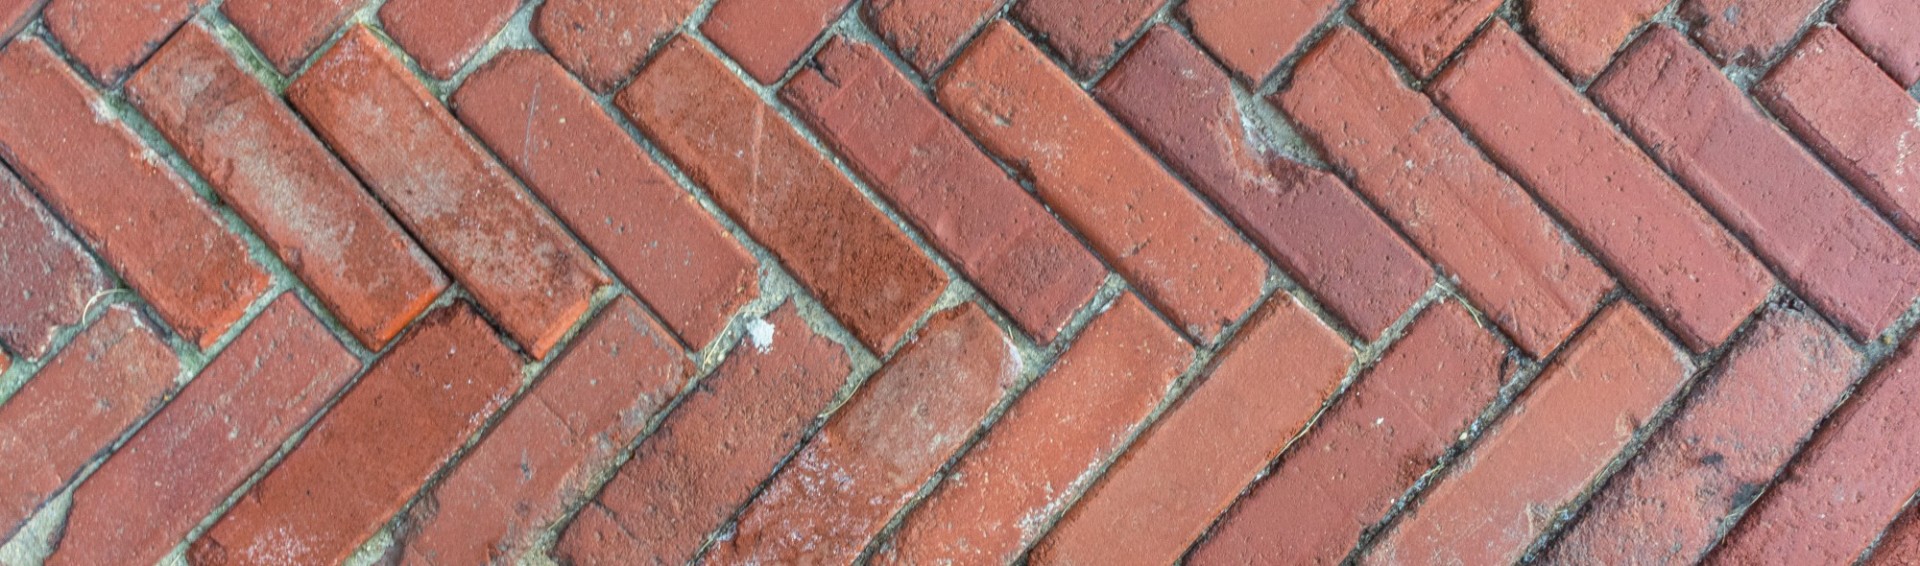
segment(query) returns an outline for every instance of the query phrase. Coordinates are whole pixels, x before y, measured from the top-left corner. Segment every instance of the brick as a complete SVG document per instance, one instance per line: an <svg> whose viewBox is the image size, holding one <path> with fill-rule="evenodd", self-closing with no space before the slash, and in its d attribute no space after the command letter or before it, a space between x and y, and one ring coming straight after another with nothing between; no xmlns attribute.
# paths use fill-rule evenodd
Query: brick
<svg viewBox="0 0 1920 566"><path fill-rule="evenodd" d="M1033 197L1012 180L875 48L835 38L822 48L802 71L789 81L780 94L875 191L884 196L1025 330L1043 342L1051 341L1071 316L1090 300L1107 273L1104 266L1052 217Z"/></svg>
<svg viewBox="0 0 1920 566"><path fill-rule="evenodd" d="M391 0L380 7L379 16L384 28L393 40L417 61L423 70L433 77L444 80L450 78L491 38L504 26L521 4L520 0Z"/></svg>
<svg viewBox="0 0 1920 566"><path fill-rule="evenodd" d="M1576 82L1584 83L1602 72L1631 34L1669 4L1669 0L1622 0L1611 2L1590 2L1579 0L1531 0L1521 12L1527 28L1536 38L1541 51L1561 67Z"/></svg>
<svg viewBox="0 0 1920 566"><path fill-rule="evenodd" d="M756 80L769 85L779 80L794 63L802 57L815 40L850 4L849 0L791 0L771 3L757 0L721 0L714 3L706 19L701 26L701 32Z"/></svg>
<svg viewBox="0 0 1920 566"><path fill-rule="evenodd" d="M1623 301L1605 309L1530 386L1501 419L1429 490L1417 508L1402 517L1365 559L1366 563L1490 564L1515 562L1560 509L1600 477L1606 465L1691 373L1691 366L1642 313Z"/></svg>
<svg viewBox="0 0 1920 566"><path fill-rule="evenodd" d="M1067 76L1047 63L1046 57L1006 22L992 24L939 80L938 99L966 130L1031 181L1039 197L1083 236L1153 303L1165 309L1175 323L1193 337L1209 343L1228 322L1239 317L1257 301L1266 269L1264 260L1237 233L1167 171Z"/></svg>
<svg viewBox="0 0 1920 566"><path fill-rule="evenodd" d="M7 242L0 249L0 286L8 290L0 295L0 346L29 359L46 355L56 331L79 324L90 301L113 285L84 248L6 168L0 166L0 242Z"/></svg>
<svg viewBox="0 0 1920 566"><path fill-rule="evenodd" d="M1323 416L1274 471L1231 511L1189 560L1189 564L1338 564L1345 558L1364 530L1387 515L1396 499L1438 461L1497 394L1504 381L1505 350L1460 304L1449 302L1436 304L1418 316L1375 366Z"/></svg>
<svg viewBox="0 0 1920 566"><path fill-rule="evenodd" d="M186 340L208 348L269 285L267 274L250 261L244 242L226 230L204 200L121 122L110 104L88 88L43 41L25 39L11 43L0 55L0 155L96 252Z"/></svg>
<svg viewBox="0 0 1920 566"><path fill-rule="evenodd" d="M1498 0L1359 0L1352 6L1352 16L1368 29L1414 73L1421 77L1428 77L1472 35L1500 4Z"/></svg>
<svg viewBox="0 0 1920 566"><path fill-rule="evenodd" d="M360 370L360 364L292 294L282 294L178 394L76 490L60 542L47 564L125 564L158 562L236 490L299 428Z"/></svg>
<svg viewBox="0 0 1920 566"><path fill-rule="evenodd" d="M1852 382L1860 361L1843 336L1811 315L1773 309L1747 334L1716 371L1663 430L1589 503L1581 519L1565 533L1550 554L1552 561L1567 564L1637 564L1694 563L1708 547L1732 513L1749 503L1785 463Z"/></svg>
<svg viewBox="0 0 1920 566"><path fill-rule="evenodd" d="M1282 293L1253 317L1221 354L1217 365L1127 451L1033 551L1033 562L1043 564L1174 563L1211 524L1296 436L1337 388L1355 357L1344 341Z"/></svg>
<svg viewBox="0 0 1920 566"><path fill-rule="evenodd" d="M1019 380L1024 369L1017 351L985 312L970 302L934 316L916 340L903 348L850 399L741 516L730 537L718 543L703 560L713 563L851 563L928 478L958 450L1005 391Z"/></svg>
<svg viewBox="0 0 1920 566"><path fill-rule="evenodd" d="M61 44L67 54L99 83L116 84L163 43L169 35L203 6L208 0L52 0L46 4L43 22L48 33Z"/></svg>
<svg viewBox="0 0 1920 566"><path fill-rule="evenodd" d="M1902 0L1847 0L1832 13L1833 21L1890 75L1903 86L1910 86L1920 81L1920 5Z"/></svg>
<svg viewBox="0 0 1920 566"><path fill-rule="evenodd" d="M586 310L593 291L607 281L587 255L552 218L531 201L513 177L429 94L367 28L356 26L287 90L287 97L313 127L415 236L513 337L535 357L542 357Z"/></svg>
<svg viewBox="0 0 1920 566"><path fill-rule="evenodd" d="M1336 177L1297 163L1281 155L1251 124L1236 102L1231 79L1200 51L1169 28L1156 25L1101 81L1094 92L1116 117L1138 134L1144 144L1222 209L1310 292L1359 334L1371 341L1408 310L1432 282L1431 267Z"/></svg>
<svg viewBox="0 0 1920 566"><path fill-rule="evenodd" d="M1483 309L1530 354L1541 357L1564 341L1612 284L1609 279L1522 190L1469 144L1462 133L1426 97L1401 85L1385 58L1351 29L1337 28L1297 64L1291 86L1274 97L1299 124L1303 132L1354 185L1459 282L1469 300Z"/></svg>
<svg viewBox="0 0 1920 566"><path fill-rule="evenodd" d="M220 6L221 12L282 75L291 74L300 68L329 37L363 4L365 0L228 0Z"/></svg>
<svg viewBox="0 0 1920 566"><path fill-rule="evenodd" d="M1691 32L1705 49L1723 63L1757 66L1762 65L1785 47L1808 24L1814 13L1824 2L1820 0L1686 0L1680 4L1678 16L1690 25Z"/></svg>
<svg viewBox="0 0 1920 566"><path fill-rule="evenodd" d="M45 500L59 490L138 419L161 404L180 369L176 356L130 304L108 306L105 314L73 339L0 407L0 452L9 456L0 460L0 533L13 533Z"/></svg>
<svg viewBox="0 0 1920 566"><path fill-rule="evenodd" d="M1657 27L1645 34L1588 93L1731 229L1745 236L1759 256L1772 262L1787 282L1858 338L1878 334L1912 303L1920 286L1920 255L1811 155L1757 109L1711 62L1671 28Z"/></svg>
<svg viewBox="0 0 1920 566"><path fill-rule="evenodd" d="M694 368L683 349L630 298L623 297L608 305L506 416L427 497L431 504L416 505L409 520L410 534L399 541L407 564L484 564L513 559L525 551L534 534L543 531L564 514L572 500L588 492L597 474L611 466L683 387Z"/></svg>
<svg viewBox="0 0 1920 566"><path fill-rule="evenodd" d="M587 245L687 342L699 348L716 337L736 310L757 294L755 261L748 253L644 152L583 87L551 59L535 51L510 51L499 55L467 79L453 97L457 114Z"/></svg>
<svg viewBox="0 0 1920 566"><path fill-rule="evenodd" d="M1014 5L1011 14L1029 27L1060 55L1074 76L1085 77L1093 74L1117 53L1163 4L1166 0L1023 0Z"/></svg>
<svg viewBox="0 0 1920 566"><path fill-rule="evenodd" d="M562 534L553 555L564 562L581 566L600 564L686 563L710 534L752 497L754 490L801 440L804 431L827 406L850 373L845 349L812 332L790 304L763 319L771 330L766 341L745 340L685 398L652 435L640 444L632 458Z"/></svg>
<svg viewBox="0 0 1920 566"><path fill-rule="evenodd" d="M1506 25L1492 25L1430 87L1434 100L1475 137L1491 159L1559 213L1566 222L1621 279L1691 350L1702 351L1721 343L1767 298L1773 284L1771 275L1746 249L1627 137Z"/></svg>
<svg viewBox="0 0 1920 566"><path fill-rule="evenodd" d="M4 45L8 39L19 31L41 11L47 0L0 0L0 45Z"/></svg>
<svg viewBox="0 0 1920 566"><path fill-rule="evenodd" d="M465 302L430 312L359 380L310 430L300 443L230 509L188 552L189 563L200 565L340 563L381 528L508 399L520 383L520 359L496 337L491 327Z"/></svg>
<svg viewBox="0 0 1920 566"><path fill-rule="evenodd" d="M965 41L1002 7L1007 0L874 0L865 4L863 14L868 25L920 74L929 75L958 52Z"/></svg>
<svg viewBox="0 0 1920 566"><path fill-rule="evenodd" d="M1867 566L1894 566L1920 563L1920 513L1910 510L1885 531L1869 559L1864 562Z"/></svg>
<svg viewBox="0 0 1920 566"><path fill-rule="evenodd" d="M1310 33L1329 17L1338 4L1337 0L1188 0L1179 6L1180 14L1188 23L1195 39L1240 78L1250 84L1258 83L1271 74L1285 57L1299 48Z"/></svg>
<svg viewBox="0 0 1920 566"><path fill-rule="evenodd" d="M699 0L657 0L646 2L634 2L623 0L551 0L538 7L532 22L535 34L552 55L589 87L598 92L607 92L636 73L646 55L676 30L700 4Z"/></svg>
<svg viewBox="0 0 1920 566"><path fill-rule="evenodd" d="M818 152L750 89L728 72L717 57L683 36L670 42L618 98L618 105L645 133L749 233L771 250L860 341L877 352L889 349L932 304L946 285L946 276Z"/></svg>
<svg viewBox="0 0 1920 566"><path fill-rule="evenodd" d="M441 271L282 101L238 66L213 35L199 25L187 25L127 82L128 97L221 197L247 221L362 344L380 350L445 289L448 283Z"/></svg>

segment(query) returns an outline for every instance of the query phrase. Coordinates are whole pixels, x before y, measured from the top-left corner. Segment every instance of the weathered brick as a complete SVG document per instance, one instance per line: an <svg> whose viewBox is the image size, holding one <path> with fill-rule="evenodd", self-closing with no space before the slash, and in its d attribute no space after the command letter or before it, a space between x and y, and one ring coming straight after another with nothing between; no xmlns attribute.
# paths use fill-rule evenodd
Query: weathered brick
<svg viewBox="0 0 1920 566"><path fill-rule="evenodd" d="M447 287L446 278L431 260L311 133L296 114L237 64L206 29L189 23L127 82L128 97L217 192L250 225L362 343L374 351L383 347Z"/></svg>
<svg viewBox="0 0 1920 566"><path fill-rule="evenodd" d="M1352 7L1352 16L1370 30L1413 72L1422 77L1429 76L1472 35L1500 4L1500 0L1359 0Z"/></svg>
<svg viewBox="0 0 1920 566"><path fill-rule="evenodd" d="M1094 91L1119 120L1131 127L1147 146L1214 202L1319 300L1364 338L1371 340L1400 317L1421 296L1432 280L1431 267L1338 179L1285 158L1251 125L1236 103L1231 79L1196 48L1167 27L1155 26L1102 80Z"/></svg>
<svg viewBox="0 0 1920 566"><path fill-rule="evenodd" d="M1394 501L1426 472L1494 398L1503 383L1504 347L1457 302L1438 303L1420 315L1386 353L1284 458L1280 467L1236 506L1188 561L1192 564L1339 564L1347 555L1363 531L1386 515Z"/></svg>
<svg viewBox="0 0 1920 566"><path fill-rule="evenodd" d="M1721 344L1766 298L1774 282L1763 266L1658 166L1505 24L1492 25L1429 87L1435 100L1478 140L1491 159L1550 205L1614 272L1695 352Z"/></svg>
<svg viewBox="0 0 1920 566"><path fill-rule="evenodd" d="M727 70L716 56L684 36L671 41L617 99L622 110L725 209L740 225L774 253L856 337L874 351L884 351L900 339L946 287L946 276L898 229L770 107Z"/></svg>
<svg viewBox="0 0 1920 566"><path fill-rule="evenodd" d="M1691 25L1691 32L1705 49L1722 62L1746 65L1761 65L1785 47L1807 24L1824 0L1686 0L1680 4L1678 15Z"/></svg>
<svg viewBox="0 0 1920 566"><path fill-rule="evenodd" d="M1115 55L1118 51L1167 0L1022 0L1013 5L1012 15L1031 28L1062 57L1073 74L1082 77L1091 75Z"/></svg>
<svg viewBox="0 0 1920 566"><path fill-rule="evenodd" d="M281 74L291 74L301 66L366 0L228 0L219 7L222 12Z"/></svg>
<svg viewBox="0 0 1920 566"><path fill-rule="evenodd" d="M533 21L535 34L552 55L589 87L598 92L607 92L635 73L648 53L685 21L699 4L700 0L654 0L646 2L634 2L627 0L549 0L538 8Z"/></svg>
<svg viewBox="0 0 1920 566"><path fill-rule="evenodd" d="M0 0L0 45L7 43L8 39L16 33L37 15L48 0Z"/></svg>
<svg viewBox="0 0 1920 566"><path fill-rule="evenodd" d="M400 47L413 57L427 74L443 80L452 76L494 35L503 27L521 4L521 0L391 0L380 7L379 16L385 30Z"/></svg>
<svg viewBox="0 0 1920 566"><path fill-rule="evenodd" d="M114 116L116 110L94 92L42 41L22 38L0 52L0 155L13 165L15 171L97 251L109 265L183 337L203 347L210 346L269 284L267 275L251 261L240 238L225 230L214 213L195 191Z"/></svg>
<svg viewBox="0 0 1920 566"><path fill-rule="evenodd" d="M1503 418L1476 443L1426 495L1366 557L1366 563L1494 564L1515 562L1557 512L1599 476L1607 464L1691 372L1691 366L1644 315L1626 302L1616 302L1601 313L1534 382Z"/></svg>
<svg viewBox="0 0 1920 566"><path fill-rule="evenodd" d="M1339 385L1354 357L1344 341L1283 293L1254 316L1220 355L1217 365L1125 453L1034 550L1033 561L1042 564L1173 563L1294 438Z"/></svg>
<svg viewBox="0 0 1920 566"><path fill-rule="evenodd" d="M816 39L850 4L850 0L789 0L778 2L766 2L759 0L718 0L701 26L701 32L759 82L771 84L777 81L803 55Z"/></svg>
<svg viewBox="0 0 1920 566"><path fill-rule="evenodd" d="M1530 0L1521 12L1528 28L1535 36L1542 51L1563 69L1576 82L1585 82L1602 72L1631 34L1669 4L1670 0L1618 0L1606 2L1593 2L1581 0Z"/></svg>
<svg viewBox="0 0 1920 566"><path fill-rule="evenodd" d="M191 17L208 0L52 0L47 3L42 21L50 35L62 45L68 55L97 81L109 84L116 83L161 45L172 32Z"/></svg>
<svg viewBox="0 0 1920 566"><path fill-rule="evenodd" d="M405 548L403 564L485 564L518 558L534 534L544 530L563 514L572 499L583 496L595 476L614 462L680 390L694 369L682 348L631 299L623 297L612 303L573 341L570 348L504 418L458 465L412 512L409 534L396 544Z"/></svg>
<svg viewBox="0 0 1920 566"><path fill-rule="evenodd" d="M253 321L228 347L76 490L59 545L47 564L141 564L158 562L256 470L360 369L360 364L292 294L283 294Z"/></svg>
<svg viewBox="0 0 1920 566"><path fill-rule="evenodd" d="M1249 83L1257 83L1273 72L1283 58L1299 48L1310 32L1329 16L1338 5L1337 0L1188 0L1179 6L1180 13L1190 25L1194 39L1222 61L1230 70Z"/></svg>
<svg viewBox="0 0 1920 566"><path fill-rule="evenodd" d="M81 245L6 168L0 166L0 243L0 288L7 289L0 293L0 346L26 358L38 358L46 354L57 331L80 323L89 302L111 286L111 282Z"/></svg>
<svg viewBox="0 0 1920 566"><path fill-rule="evenodd" d="M385 524L519 386L521 360L499 340L490 326L464 301L429 313L356 383L269 474L259 481L189 550L189 562L200 565L339 563Z"/></svg>
<svg viewBox="0 0 1920 566"><path fill-rule="evenodd" d="M1663 26L1648 31L1588 93L1733 230L1744 234L1760 256L1771 261L1792 286L1859 339L1877 334L1911 304L1920 288L1920 255L1887 223L1856 198L1806 150L1775 125L1678 32Z"/></svg>
<svg viewBox="0 0 1920 566"><path fill-rule="evenodd" d="M732 314L757 293L755 260L639 147L624 128L615 123L588 91L549 58L534 50L504 52L469 77L453 97L457 114L590 248L688 343L701 348L719 334Z"/></svg>
<svg viewBox="0 0 1920 566"><path fill-rule="evenodd" d="M681 564L691 559L706 537L752 496L753 490L799 442L804 431L827 406L851 371L844 348L813 333L791 304L765 317L767 333L746 339L684 399L562 535L553 555L578 566L601 564Z"/></svg>
<svg viewBox="0 0 1920 566"><path fill-rule="evenodd" d="M1867 54L1877 61L1884 70L1903 86L1910 86L1920 80L1920 4L1904 0L1848 0L1834 10L1833 19Z"/></svg>
<svg viewBox="0 0 1920 566"><path fill-rule="evenodd" d="M607 281L588 256L551 217L531 200L506 169L496 162L366 28L356 26L287 90L287 97L328 143L423 244L507 331L535 357L543 356L587 309L592 291Z"/></svg>
<svg viewBox="0 0 1920 566"><path fill-rule="evenodd" d="M1266 269L1264 260L1223 220L1213 215L1201 200L1164 169L1064 73L1050 65L1043 54L1006 22L995 22L940 77L938 100L986 147L1031 179L1039 197L1089 240L1149 301L1162 307L1188 335L1207 343L1257 301Z"/></svg>
<svg viewBox="0 0 1920 566"><path fill-rule="evenodd" d="M1749 502L1787 461L1855 377L1860 358L1847 345L1844 337L1811 315L1773 309L1748 333L1704 385L1699 387L1683 409L1586 508L1581 519L1560 539L1550 556L1553 562L1568 564L1674 564L1695 562L1712 542L1730 513Z"/></svg>
<svg viewBox="0 0 1920 566"><path fill-rule="evenodd" d="M866 23L921 74L929 74L957 53L964 42L1008 0L873 0L865 4L863 13Z"/></svg>
<svg viewBox="0 0 1920 566"><path fill-rule="evenodd" d="M1871 557L1864 563L1868 566L1902 566L1920 563L1920 511L1910 510L1886 530Z"/></svg>
<svg viewBox="0 0 1920 566"><path fill-rule="evenodd" d="M8 456L0 459L0 533L12 533L42 502L55 493L138 419L160 405L180 369L176 356L131 305L121 304L108 307L104 315L72 340L0 407L0 453Z"/></svg>
<svg viewBox="0 0 1920 566"><path fill-rule="evenodd" d="M835 38L822 48L810 63L786 85L781 94L863 178L923 232L1025 330L1044 343L1052 340L1065 322L1090 299L1104 278L1106 269L1029 194L1011 179L874 47Z"/></svg>
<svg viewBox="0 0 1920 566"><path fill-rule="evenodd" d="M1401 85L1385 58L1353 30L1338 27L1297 64L1291 86L1274 96L1334 165L1347 172L1349 180L1457 280L1470 301L1482 308L1529 353L1540 357L1558 346L1590 312L1611 285L1608 276L1583 255L1568 236L1513 182L1468 144L1463 134L1426 97Z"/></svg>

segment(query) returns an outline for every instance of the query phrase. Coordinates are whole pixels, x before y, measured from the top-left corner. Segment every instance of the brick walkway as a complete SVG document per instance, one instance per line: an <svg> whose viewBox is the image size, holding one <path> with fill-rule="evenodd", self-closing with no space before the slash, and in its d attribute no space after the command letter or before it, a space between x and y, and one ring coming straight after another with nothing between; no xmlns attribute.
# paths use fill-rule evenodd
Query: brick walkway
<svg viewBox="0 0 1920 566"><path fill-rule="evenodd" d="M0 0L0 564L992 564L1764 564L1920 564L1920 354L1920 161L1920 2L1889 0Z"/></svg>

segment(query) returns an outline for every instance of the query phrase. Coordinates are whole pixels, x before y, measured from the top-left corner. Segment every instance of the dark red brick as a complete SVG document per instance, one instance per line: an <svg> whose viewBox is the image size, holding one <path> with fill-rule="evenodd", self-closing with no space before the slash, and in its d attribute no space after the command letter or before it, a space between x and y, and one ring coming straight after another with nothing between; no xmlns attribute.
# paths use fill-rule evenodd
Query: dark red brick
<svg viewBox="0 0 1920 566"><path fill-rule="evenodd" d="M781 94L870 185L902 212L1023 328L1042 342L1052 341L1064 323L1090 299L1106 275L1106 269L1029 194L1011 179L875 48L835 38L822 48L810 63L786 85Z"/></svg>
<svg viewBox="0 0 1920 566"><path fill-rule="evenodd" d="M96 252L184 338L204 348L213 344L269 284L267 274L251 261L242 239L224 229L217 216L172 169L113 115L114 111L42 41L21 39L0 52L0 153L21 177L91 245Z"/></svg>
<svg viewBox="0 0 1920 566"><path fill-rule="evenodd" d="M360 364L292 294L283 294L255 319L229 346L76 490L59 545L47 564L126 564L158 562L249 478L280 446L358 372Z"/></svg>
<svg viewBox="0 0 1920 566"><path fill-rule="evenodd" d="M161 45L171 33L190 18L208 0L52 0L47 3L42 21L50 35L61 44L67 54L97 81L109 84L116 83Z"/></svg>
<svg viewBox="0 0 1920 566"><path fill-rule="evenodd" d="M1876 335L1911 304L1920 288L1920 255L1889 225L1855 197L1806 150L1765 117L1703 54L1691 48L1679 33L1663 26L1648 31L1588 92L1734 231L1745 234L1758 255L1771 261L1792 286L1858 338Z"/></svg>
<svg viewBox="0 0 1920 566"><path fill-rule="evenodd" d="M126 84L129 97L230 206L241 215L358 339L370 349L380 350L447 287L446 277L286 105L239 66L207 30L192 24L185 26Z"/></svg>
<svg viewBox="0 0 1920 566"><path fill-rule="evenodd" d="M1029 27L1063 58L1071 73L1082 78L1091 75L1115 55L1167 0L1024 0L1014 4L1011 14Z"/></svg>
<svg viewBox="0 0 1920 566"><path fill-rule="evenodd" d="M1722 62L1746 65L1761 65L1780 51L1805 27L1824 0L1686 0L1680 4L1678 16L1691 24L1691 32L1705 49Z"/></svg>
<svg viewBox="0 0 1920 566"><path fill-rule="evenodd" d="M1413 72L1422 77L1429 76L1470 37L1500 4L1500 0L1358 0L1352 7L1352 16L1371 31Z"/></svg>
<svg viewBox="0 0 1920 566"><path fill-rule="evenodd" d="M589 87L598 92L609 91L636 72L647 54L687 19L701 2L697 0L654 0L646 2L634 2L627 0L549 0L537 9L533 22L535 34L552 55Z"/></svg>
<svg viewBox="0 0 1920 566"><path fill-rule="evenodd" d="M622 110L745 229L776 255L856 337L876 352L891 348L946 287L946 276L846 179L748 87L729 73L718 58L684 36L671 42L617 99Z"/></svg>
<svg viewBox="0 0 1920 566"><path fill-rule="evenodd" d="M940 79L939 100L958 122L986 147L1031 179L1040 198L1082 235L1153 303L1165 309L1176 324L1201 342L1210 342L1228 322L1239 317L1256 303L1266 272L1265 261L1237 233L1167 171L1066 75L1055 67L1009 23L997 22L988 28Z"/></svg>
<svg viewBox="0 0 1920 566"><path fill-rule="evenodd" d="M1920 563L1920 512L1910 509L1902 518L1887 529L1872 555L1864 564L1870 566L1902 566Z"/></svg>
<svg viewBox="0 0 1920 566"><path fill-rule="evenodd" d="M1461 132L1425 97L1403 86L1384 57L1354 30L1338 27L1297 64L1291 86L1274 96L1334 165L1346 172L1353 184L1458 281L1465 294L1529 353L1541 357L1564 341L1611 286L1611 281L1521 189L1472 147Z"/></svg>
<svg viewBox="0 0 1920 566"><path fill-rule="evenodd" d="M506 24L520 4L520 0L393 0L381 5L379 16L386 32L430 75L443 80L452 76L491 38Z"/></svg>
<svg viewBox="0 0 1920 566"><path fill-rule="evenodd" d="M734 312L757 293L755 260L638 146L627 132L605 112L591 94L549 58L534 50L504 52L467 78L453 97L459 117L631 288L696 349L719 335Z"/></svg>
<svg viewBox="0 0 1920 566"><path fill-rule="evenodd" d="M866 23L921 74L929 74L957 53L964 42L1008 0L873 0L865 4L863 13Z"/></svg>
<svg viewBox="0 0 1920 566"><path fill-rule="evenodd" d="M1131 127L1148 147L1217 204L1310 292L1365 339L1372 340L1408 310L1432 282L1431 267L1337 178L1287 159L1254 130L1236 102L1231 79L1200 51L1169 28L1156 26L1102 79L1095 92L1119 120Z"/></svg>
<svg viewBox="0 0 1920 566"><path fill-rule="evenodd" d="M567 528L553 554L565 562L579 566L603 564L678 564L688 562L710 534L752 496L755 488L800 441L803 432L827 406L849 375L849 363L844 348L813 333L790 304L764 318L771 329L764 343L749 336L681 402L654 433L642 442L631 459Z"/></svg>
<svg viewBox="0 0 1920 566"><path fill-rule="evenodd" d="M0 0L0 45L7 43L8 39L20 30L40 12L47 0Z"/></svg>
<svg viewBox="0 0 1920 566"><path fill-rule="evenodd" d="M848 6L850 0L786 0L778 2L767 2L760 0L721 0L715 2L700 28L701 32L730 57L737 61L746 72L761 83L775 83L803 55L816 39Z"/></svg>
<svg viewBox="0 0 1920 566"><path fill-rule="evenodd" d="M340 563L390 519L514 392L521 380L519 358L502 344L492 329L469 305L463 302L429 313L381 359L312 427L305 438L188 550L190 563L197 565Z"/></svg>
<svg viewBox="0 0 1920 566"><path fill-rule="evenodd" d="M1338 7L1338 0L1189 0L1179 5L1180 13L1190 25L1195 39L1238 76L1250 83L1257 83L1273 72L1283 58L1299 48L1308 35Z"/></svg>
<svg viewBox="0 0 1920 566"><path fill-rule="evenodd" d="M1848 0L1835 9L1832 18L1867 54L1877 61L1884 70L1903 86L1910 86L1920 80L1920 4L1904 0Z"/></svg>
<svg viewBox="0 0 1920 566"><path fill-rule="evenodd" d="M219 7L221 11L281 74L293 74L366 0L228 0Z"/></svg>
<svg viewBox="0 0 1920 566"><path fill-rule="evenodd" d="M6 168L0 166L0 242L7 243L0 246L0 286L8 290L0 293L0 346L24 357L38 358L47 354L54 334L61 329L79 324L90 301L113 285L80 244Z"/></svg>
<svg viewBox="0 0 1920 566"><path fill-rule="evenodd" d="M1222 353L1216 367L1131 447L1034 550L1033 562L1045 564L1173 563L1298 434L1340 384L1354 358L1344 341L1283 293L1256 314Z"/></svg>
<svg viewBox="0 0 1920 566"><path fill-rule="evenodd" d="M543 356L588 308L592 292L607 281L588 256L551 217L530 199L511 175L455 120L367 28L356 26L287 90L287 97L329 144L421 242L510 334L535 357Z"/></svg>
<svg viewBox="0 0 1920 566"><path fill-rule="evenodd" d="M1530 0L1521 12L1528 30L1536 37L1540 49L1576 82L1585 82L1602 72L1631 34L1669 4L1671 0L1618 0L1603 2L1580 0Z"/></svg>

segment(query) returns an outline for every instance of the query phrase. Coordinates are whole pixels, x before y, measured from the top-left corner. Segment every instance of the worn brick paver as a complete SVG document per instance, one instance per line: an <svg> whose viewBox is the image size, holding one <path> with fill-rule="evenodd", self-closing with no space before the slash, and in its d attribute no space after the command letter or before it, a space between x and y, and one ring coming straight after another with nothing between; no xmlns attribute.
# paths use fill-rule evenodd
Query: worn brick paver
<svg viewBox="0 0 1920 566"><path fill-rule="evenodd" d="M1920 522L1920 513L1910 510L1890 527L1876 547L1872 555L1865 563L1870 566L1899 566L1920 563Z"/></svg>
<svg viewBox="0 0 1920 566"><path fill-rule="evenodd" d="M1258 82L1271 73L1284 57L1298 49L1312 30L1330 15L1339 4L1337 0L1188 0L1179 5L1180 14L1191 25L1194 38L1244 81Z"/></svg>
<svg viewBox="0 0 1920 566"><path fill-rule="evenodd" d="M1542 51L1563 69L1574 82L1584 82L1599 74L1607 65L1633 32L1669 4L1671 0L1621 0L1602 2L1579 0L1529 0L1521 12L1528 27L1537 38Z"/></svg>
<svg viewBox="0 0 1920 566"><path fill-rule="evenodd" d="M700 0L654 0L643 2L624 0L550 0L538 7L533 23L533 31L553 56L595 91L605 92L634 75L648 51L673 32L700 4Z"/></svg>
<svg viewBox="0 0 1920 566"><path fill-rule="evenodd" d="M1678 15L1692 25L1693 34L1709 52L1722 62L1749 65L1757 65L1772 57L1789 43L1808 22L1815 10L1825 2L1821 0L1681 0Z"/></svg>
<svg viewBox="0 0 1920 566"><path fill-rule="evenodd" d="M315 52L365 0L228 0L220 5L221 11L281 74L290 74L308 60Z"/></svg>
<svg viewBox="0 0 1920 566"><path fill-rule="evenodd" d="M518 0L390 0L381 6L379 16L385 31L431 75L445 80L463 66L507 21L522 3Z"/></svg>
<svg viewBox="0 0 1920 566"><path fill-rule="evenodd" d="M166 38L209 0L51 0L46 3L43 21L48 32L95 81L115 84L163 43Z"/></svg>
<svg viewBox="0 0 1920 566"><path fill-rule="evenodd" d="M863 16L876 32L920 73L927 74L942 65L958 52L964 41L998 9L1010 0L872 0L864 4Z"/></svg>
<svg viewBox="0 0 1920 566"><path fill-rule="evenodd" d="M718 47L741 65L757 81L770 84L777 80L802 57L805 52L830 23L841 15L851 2L847 0L786 0L778 2L766 2L759 0L717 0L700 29Z"/></svg>
<svg viewBox="0 0 1920 566"><path fill-rule="evenodd" d="M47 0L0 0L0 45L4 45L9 39L32 19L46 4Z"/></svg>
<svg viewBox="0 0 1920 566"><path fill-rule="evenodd" d="M1459 48L1499 6L1500 0L1357 0L1352 6L1352 16L1372 32L1414 73L1422 77L1433 75L1442 62Z"/></svg>
<svg viewBox="0 0 1920 566"><path fill-rule="evenodd" d="M1845 0L1834 11L1831 19L1889 74L1904 87L1920 82L1920 4L1904 0Z"/></svg>
<svg viewBox="0 0 1920 566"><path fill-rule="evenodd" d="M1064 59L1068 69L1075 76L1086 77L1105 64L1166 0L1019 0L1013 6L1012 15L1031 28Z"/></svg>
<svg viewBox="0 0 1920 566"><path fill-rule="evenodd" d="M0 243L0 284L9 290L0 294L0 344L7 350L27 358L38 358L47 354L57 330L79 324L90 302L112 284L84 248L10 171L0 166Z"/></svg>

